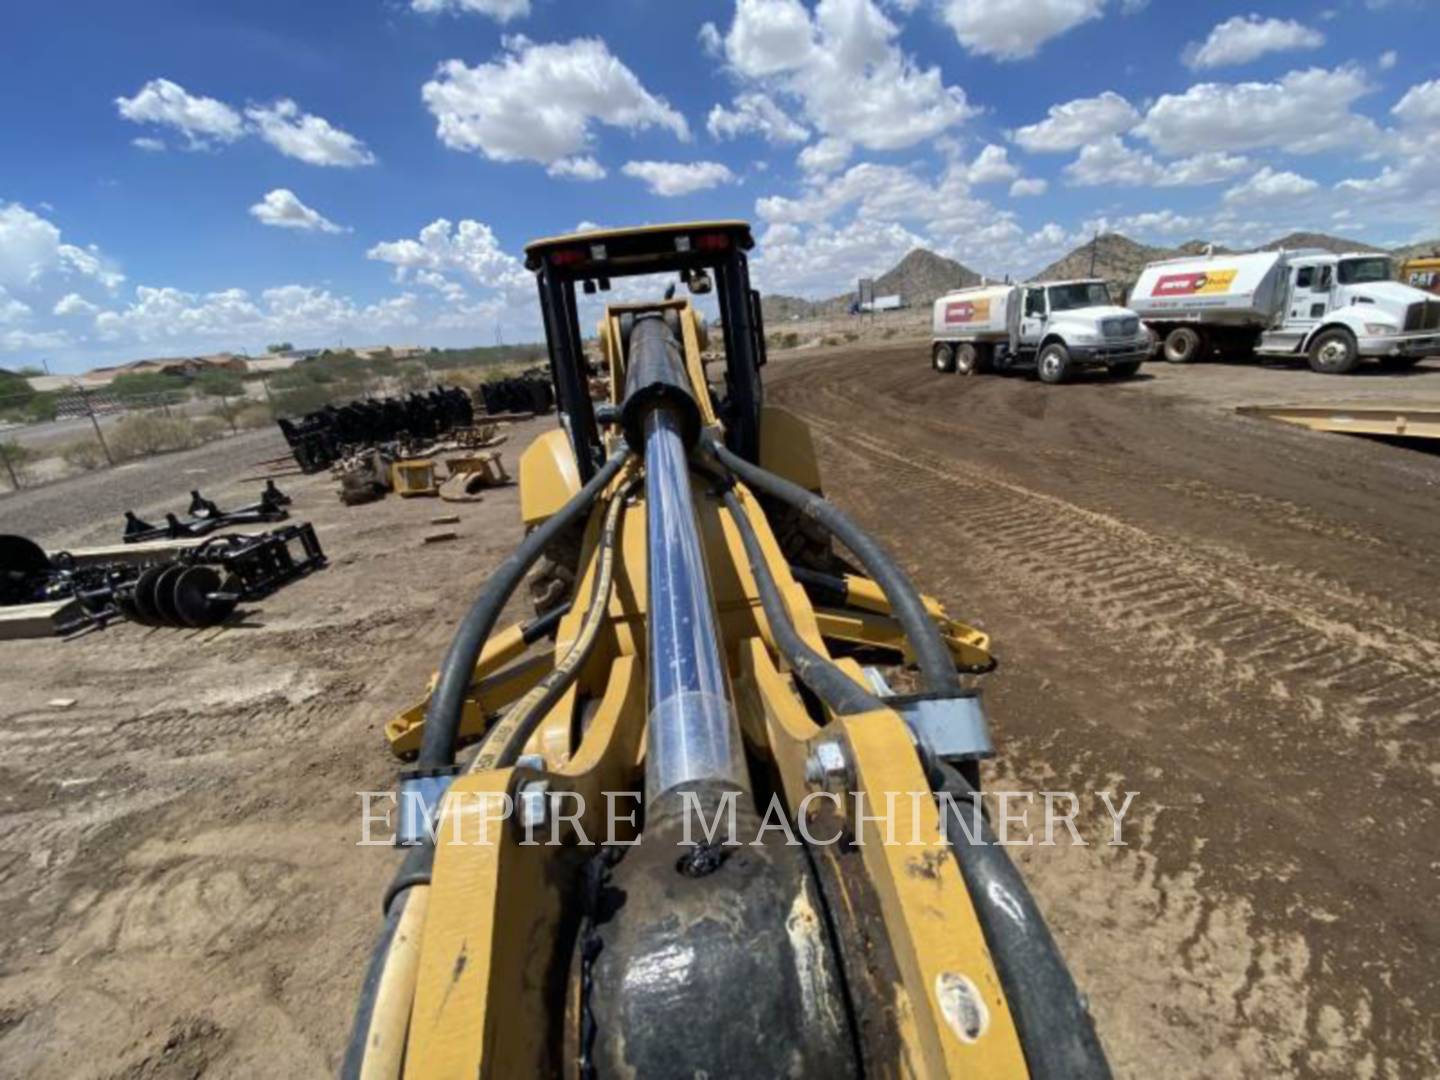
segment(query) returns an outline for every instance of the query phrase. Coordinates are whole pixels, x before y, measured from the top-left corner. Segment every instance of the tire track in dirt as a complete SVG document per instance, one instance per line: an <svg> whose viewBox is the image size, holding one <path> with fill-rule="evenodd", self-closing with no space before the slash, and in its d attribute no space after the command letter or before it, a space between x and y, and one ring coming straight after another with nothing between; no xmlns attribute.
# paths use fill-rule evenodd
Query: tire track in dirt
<svg viewBox="0 0 1440 1080"><path fill-rule="evenodd" d="M774 396L810 424L832 493L892 544L925 589L997 635L999 732L1006 745L996 780L1024 788L1139 788L1149 801L1137 821L1143 840L1124 850L1091 849L1077 857L1025 850L1019 856L1090 994L1119 1075L1150 1075L1159 1061L1175 1075L1425 1076L1437 1046L1423 1003L1440 1002L1440 984L1422 958L1436 947L1434 920L1426 917L1440 856L1433 829L1440 709L1440 626L1425 597L1396 588L1397 572L1425 578L1426 563L1403 565L1419 534L1302 497L1264 475L1243 492L1202 458L1181 479L1132 458L1125 440L1104 427L1098 397L1047 400L1042 433L1008 431L1002 412L1035 403L1028 384L984 386L981 401L926 395L920 376L857 357L795 367L796 378L773 380ZM1318 538L1326 558L1304 563L1272 538L1290 529ZM1158 485L1198 500L1168 521L1146 494ZM1361 544L1380 563L1339 578L1334 552ZM1165 423L1164 408L1147 399L1128 434ZM1206 430L1189 415L1184 436Z"/></svg>

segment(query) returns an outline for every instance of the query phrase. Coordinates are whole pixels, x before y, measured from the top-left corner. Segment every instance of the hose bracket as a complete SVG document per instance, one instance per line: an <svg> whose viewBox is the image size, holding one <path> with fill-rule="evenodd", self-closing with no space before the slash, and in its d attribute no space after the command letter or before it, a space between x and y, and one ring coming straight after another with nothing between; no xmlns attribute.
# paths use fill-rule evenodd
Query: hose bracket
<svg viewBox="0 0 1440 1080"><path fill-rule="evenodd" d="M433 836L442 800L460 771L459 765L440 767L419 767L402 772L399 786L395 846L413 846L421 844Z"/></svg>

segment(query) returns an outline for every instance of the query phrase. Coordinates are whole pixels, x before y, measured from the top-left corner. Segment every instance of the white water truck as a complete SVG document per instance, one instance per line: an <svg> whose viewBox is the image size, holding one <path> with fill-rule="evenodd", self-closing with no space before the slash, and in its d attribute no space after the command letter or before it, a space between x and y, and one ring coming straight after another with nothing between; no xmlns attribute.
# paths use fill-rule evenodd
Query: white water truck
<svg viewBox="0 0 1440 1080"><path fill-rule="evenodd" d="M1034 371L1043 383L1061 383L1078 370L1100 367L1119 377L1134 376L1155 345L1136 312L1113 304L1104 280L1086 280L979 286L948 293L934 302L932 360L935 371L968 375L984 372Z"/></svg>
<svg viewBox="0 0 1440 1080"><path fill-rule="evenodd" d="M1142 272L1128 301L1162 341L1164 359L1181 364L1219 353L1226 356L1304 357L1314 371L1340 375L1353 371L1363 358L1375 358L1388 368L1410 367L1426 356L1440 354L1440 299L1394 280L1390 257L1373 253L1334 254L1318 249L1180 258L1149 264Z"/></svg>

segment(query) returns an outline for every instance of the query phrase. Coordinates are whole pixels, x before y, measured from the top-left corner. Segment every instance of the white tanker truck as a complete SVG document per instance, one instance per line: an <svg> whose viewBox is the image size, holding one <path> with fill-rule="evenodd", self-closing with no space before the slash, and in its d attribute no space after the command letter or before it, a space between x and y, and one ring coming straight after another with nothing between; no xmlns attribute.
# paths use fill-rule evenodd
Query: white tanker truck
<svg viewBox="0 0 1440 1080"><path fill-rule="evenodd" d="M1318 249L1193 257L1151 263L1142 272L1128 301L1162 341L1162 356L1173 363L1190 362L1219 352L1231 356L1305 357L1316 372L1340 374L1351 372L1363 357L1373 357L1390 367L1407 367L1432 354L1440 354L1440 299L1393 280L1390 258L1374 253L1332 254Z"/></svg>
<svg viewBox="0 0 1440 1080"><path fill-rule="evenodd" d="M1071 281L981 286L951 292L934 301L932 363L936 371L966 374L1033 370L1046 383L1061 383L1078 369L1100 367L1119 377L1133 376L1152 351L1155 342L1135 311L1113 305L1104 280Z"/></svg>

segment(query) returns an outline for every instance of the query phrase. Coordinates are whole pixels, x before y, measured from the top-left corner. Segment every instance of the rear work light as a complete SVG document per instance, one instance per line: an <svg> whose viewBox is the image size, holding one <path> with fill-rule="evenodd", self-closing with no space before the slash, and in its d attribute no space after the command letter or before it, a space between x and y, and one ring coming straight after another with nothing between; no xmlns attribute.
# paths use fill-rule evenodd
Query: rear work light
<svg viewBox="0 0 1440 1080"><path fill-rule="evenodd" d="M696 236L694 242L697 250L706 251L715 251L727 249L730 245L730 236L725 233L703 233Z"/></svg>
<svg viewBox="0 0 1440 1080"><path fill-rule="evenodd" d="M586 261L587 257L585 249L580 247L558 249L550 253L549 258L552 264L560 266L579 264Z"/></svg>

